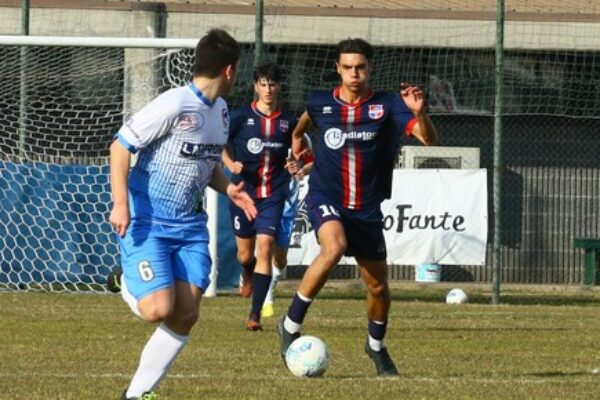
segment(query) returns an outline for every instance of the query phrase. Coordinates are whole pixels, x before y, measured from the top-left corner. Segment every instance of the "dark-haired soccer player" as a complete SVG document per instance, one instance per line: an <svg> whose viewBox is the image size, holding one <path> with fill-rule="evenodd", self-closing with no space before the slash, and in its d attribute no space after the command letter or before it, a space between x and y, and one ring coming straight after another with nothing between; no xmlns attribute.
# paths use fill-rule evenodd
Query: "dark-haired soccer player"
<svg viewBox="0 0 600 400"><path fill-rule="evenodd" d="M244 182L246 189L253 199L259 214L255 220L248 219L243 210L234 204L230 204L230 212L236 240L238 261L243 266L240 292L243 297L252 297L251 308L245 327L251 331L263 330L260 322L261 310L271 281L273 248L288 191L290 176L285 168L288 151L291 146L291 134L296 125L296 117L279 109L278 97L281 87L282 73L278 66L270 62L257 67L254 73L254 88L258 99L248 106L239 108L233 111L228 142L223 152L223 161L232 174L232 183Z"/></svg>
<svg viewBox="0 0 600 400"><path fill-rule="evenodd" d="M402 84L400 94L371 91L368 85L368 79L373 67L373 47L363 39L348 39L340 42L337 47L336 68L342 84L331 91L314 91L309 96L306 109L293 133L293 153L299 158L303 151L302 136L312 125L317 134L315 158L306 200L310 220L320 242L320 252L306 271L286 315L279 324L282 357L285 363L285 352L293 340L300 336L300 329L310 305L326 281L331 270L344 254L355 257L367 289L368 333L364 349L375 364L378 376L397 375L397 370L384 344L391 300L387 281L386 248L383 233L381 202L391 194L392 173L401 135L411 135L427 146L437 142L437 132L425 113L423 93L419 88Z"/></svg>
<svg viewBox="0 0 600 400"><path fill-rule="evenodd" d="M157 398L153 391L172 366L177 356L186 344L191 330L198 318L201 298L210 282L211 260L208 247L207 215L197 210L195 196L208 186L227 195L243 210L246 218L251 219L257 214L252 199L242 190L243 184L232 185L225 176L220 166L221 152L228 136L229 118L227 103L219 96L229 94L234 86L240 51L238 43L225 31L214 29L201 38L197 46L193 80L189 85L169 90L157 97L126 121L117 134L110 148L111 186L114 204L109 219L118 236L122 266L121 293L133 312L145 321L159 324L142 351L138 367L122 399L144 399ZM130 172L130 156L136 152L140 155Z"/></svg>

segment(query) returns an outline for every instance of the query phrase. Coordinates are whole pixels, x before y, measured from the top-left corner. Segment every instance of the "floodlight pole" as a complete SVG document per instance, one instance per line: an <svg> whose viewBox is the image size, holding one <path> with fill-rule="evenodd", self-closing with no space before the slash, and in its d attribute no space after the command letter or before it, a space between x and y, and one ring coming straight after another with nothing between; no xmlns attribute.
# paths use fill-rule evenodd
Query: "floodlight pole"
<svg viewBox="0 0 600 400"><path fill-rule="evenodd" d="M27 88L26 77L28 48L25 46L20 46L20 87L19 120L19 144L18 146L20 158L25 158L26 123ZM21 23L21 33L24 37L29 35L30 15L30 0L22 0Z"/></svg>
<svg viewBox="0 0 600 400"><path fill-rule="evenodd" d="M494 148L493 155L494 159L493 172L493 198L494 220L493 263L492 294L492 304L498 304L500 300L501 262L501 232L502 226L501 211L501 201L502 163L502 117L503 95L503 62L504 40L504 10L505 12L504 0L497 0L496 23L495 50L495 97L494 120Z"/></svg>

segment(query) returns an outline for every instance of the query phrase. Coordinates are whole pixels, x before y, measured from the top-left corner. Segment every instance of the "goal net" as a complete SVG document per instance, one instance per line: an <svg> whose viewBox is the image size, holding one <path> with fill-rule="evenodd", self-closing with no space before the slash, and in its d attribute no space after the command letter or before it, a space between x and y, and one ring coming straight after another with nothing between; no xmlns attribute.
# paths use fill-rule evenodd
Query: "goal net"
<svg viewBox="0 0 600 400"><path fill-rule="evenodd" d="M184 84L190 80L195 40L181 39L176 43L150 39L119 39L123 36L141 36L160 31L171 40L198 37L212 27L223 27L244 44L236 93L227 99L231 109L251 101L254 54L254 15L247 9L238 15L230 7L219 14L219 2L209 2L216 11L208 13L194 1L166 2L168 18L137 26L129 11L32 9L32 35L63 35L38 38L39 43L19 44L17 13L0 6L0 34L13 35L0 37L0 269L0 288L30 290L102 290L108 272L119 263L116 242L107 220L111 205L108 175L108 146L124 119L166 89ZM504 186L503 268L507 281L578 283L580 260L569 244L574 235L600 235L597 153L593 144L600 112L599 22L600 7L581 0L548 3L540 0L507 6L505 37L504 102L507 180ZM308 90L331 87L338 81L333 68L335 43L347 37L366 37L375 47L375 71L371 83L375 89L396 90L402 80L417 84L427 91L429 111L440 131L443 145L482 147L482 167L491 167L494 104L494 70L495 2L482 2L447 11L447 2L429 0L419 9L388 9L368 17L350 9L313 15L309 9L289 8L287 2L274 2L265 11L263 59L277 61L286 73L283 94L288 109L297 114L303 111ZM459 271L468 280L491 281L490 268ZM400 273L392 278L406 279L410 276ZM105 36L78 39L88 34Z"/></svg>

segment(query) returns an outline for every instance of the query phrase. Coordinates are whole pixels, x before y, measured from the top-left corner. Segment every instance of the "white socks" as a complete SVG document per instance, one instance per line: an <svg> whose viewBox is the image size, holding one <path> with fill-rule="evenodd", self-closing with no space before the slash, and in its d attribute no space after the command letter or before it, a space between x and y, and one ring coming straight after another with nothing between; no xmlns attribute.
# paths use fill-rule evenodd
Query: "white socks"
<svg viewBox="0 0 600 400"><path fill-rule="evenodd" d="M383 343L383 340L377 340L373 338L369 335L368 339L369 341L369 345L371 348L373 350L378 352L382 350L381 349L385 347Z"/></svg>
<svg viewBox="0 0 600 400"><path fill-rule="evenodd" d="M148 341L141 354L140 362L137 370L134 375L127 391L126 397L139 397L146 392L150 392L162 379L170 369L174 361L179 353L186 344L188 340L188 336L179 335L167 328L165 324L161 323Z"/></svg>
<svg viewBox="0 0 600 400"><path fill-rule="evenodd" d="M293 321L292 321L287 315L284 320L284 327L286 331L292 334L299 332L301 328L301 324L299 324Z"/></svg>

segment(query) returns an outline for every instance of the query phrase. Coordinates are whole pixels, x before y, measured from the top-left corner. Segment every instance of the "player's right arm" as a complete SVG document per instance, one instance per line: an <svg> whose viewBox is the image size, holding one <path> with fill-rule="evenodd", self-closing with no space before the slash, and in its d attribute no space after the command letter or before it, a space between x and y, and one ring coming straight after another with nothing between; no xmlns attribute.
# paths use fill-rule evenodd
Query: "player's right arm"
<svg viewBox="0 0 600 400"><path fill-rule="evenodd" d="M305 111L300 117L296 125L292 134L292 152L295 159L302 159L306 151L306 145L303 139L305 132L313 130L314 126L308 112Z"/></svg>
<svg viewBox="0 0 600 400"><path fill-rule="evenodd" d="M111 224L119 236L124 237L130 222L130 216L128 204L128 178L131 154L129 150L124 147L118 140L114 140L110 148L110 178L111 190L113 201L113 206L109 218Z"/></svg>

